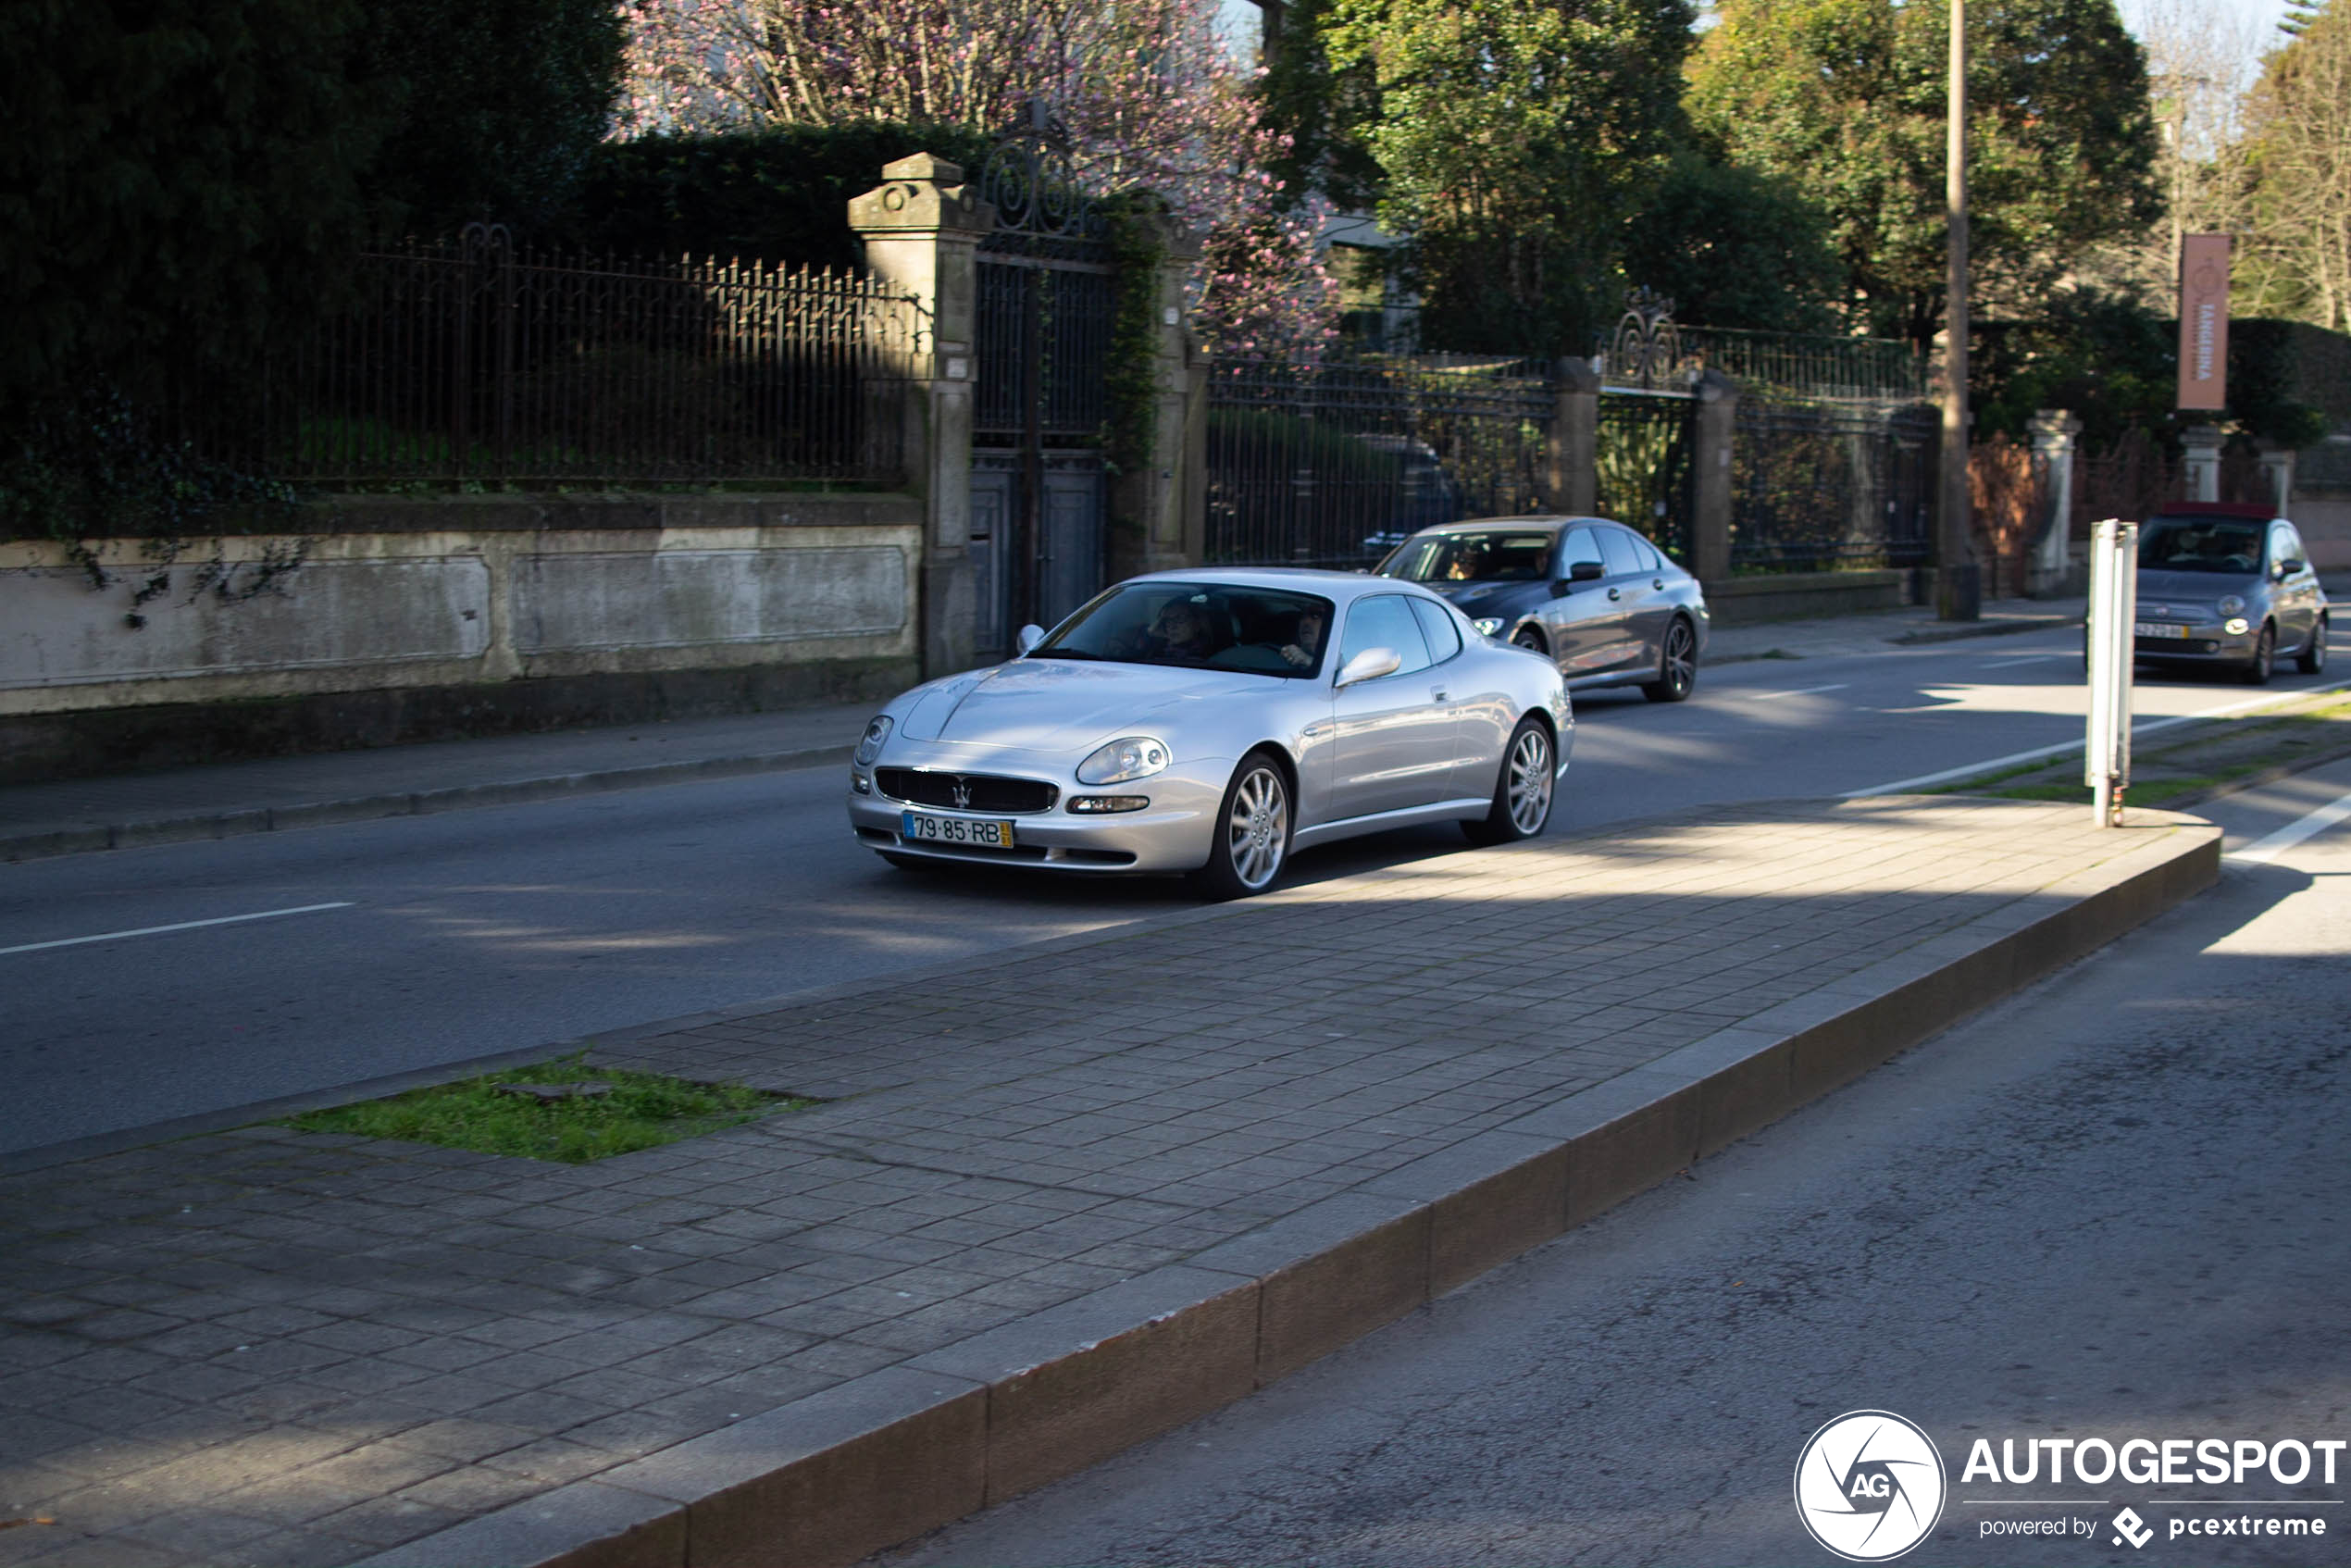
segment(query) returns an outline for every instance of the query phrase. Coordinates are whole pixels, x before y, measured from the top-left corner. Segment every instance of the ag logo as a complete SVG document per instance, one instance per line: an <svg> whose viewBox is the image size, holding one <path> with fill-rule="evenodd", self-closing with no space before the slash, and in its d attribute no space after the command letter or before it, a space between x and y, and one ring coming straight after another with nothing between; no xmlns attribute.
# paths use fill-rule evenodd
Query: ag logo
<svg viewBox="0 0 2351 1568"><path fill-rule="evenodd" d="M1810 1535L1827 1550L1848 1561L1872 1562L1897 1558L1927 1537L1938 1520L1946 1500L1947 1479L1939 1453L1923 1430L1898 1415L1880 1411L1859 1411L1835 1418L1811 1436L1798 1459L1795 1475L1795 1499L1799 1516Z"/></svg>

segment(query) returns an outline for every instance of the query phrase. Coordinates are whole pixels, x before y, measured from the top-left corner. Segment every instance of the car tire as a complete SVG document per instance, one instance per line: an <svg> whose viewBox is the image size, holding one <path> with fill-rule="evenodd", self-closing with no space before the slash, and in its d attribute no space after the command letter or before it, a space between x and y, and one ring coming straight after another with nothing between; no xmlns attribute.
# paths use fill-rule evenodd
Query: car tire
<svg viewBox="0 0 2351 1568"><path fill-rule="evenodd" d="M2258 687L2268 685L2274 671L2276 633L2274 623L2265 622L2258 635L2252 657L2240 672L2244 683Z"/></svg>
<svg viewBox="0 0 2351 1568"><path fill-rule="evenodd" d="M2319 675L2325 669L2327 659L2328 617L2321 616L2316 621L2312 634L2305 649L2297 655L2296 663L2299 672L2309 675Z"/></svg>
<svg viewBox="0 0 2351 1568"><path fill-rule="evenodd" d="M1668 628L1661 655L1659 678L1641 687L1644 696L1653 703L1676 703L1686 700L1694 689L1698 666L1696 632L1690 622L1677 615Z"/></svg>
<svg viewBox="0 0 2351 1568"><path fill-rule="evenodd" d="M1288 778L1271 753L1261 750L1245 755L1228 784L1216 815L1207 864L1192 875L1193 884L1205 898L1219 902L1250 896L1270 890L1286 865L1294 818Z"/></svg>
<svg viewBox="0 0 2351 1568"><path fill-rule="evenodd" d="M1541 721L1531 716L1520 720L1504 753L1488 815L1462 823L1464 833L1474 844L1493 845L1534 838L1545 830L1554 800L1557 774L1554 745L1549 731Z"/></svg>
<svg viewBox="0 0 2351 1568"><path fill-rule="evenodd" d="M1511 645L1549 657L1549 653L1541 632L1533 626L1520 627L1511 639Z"/></svg>

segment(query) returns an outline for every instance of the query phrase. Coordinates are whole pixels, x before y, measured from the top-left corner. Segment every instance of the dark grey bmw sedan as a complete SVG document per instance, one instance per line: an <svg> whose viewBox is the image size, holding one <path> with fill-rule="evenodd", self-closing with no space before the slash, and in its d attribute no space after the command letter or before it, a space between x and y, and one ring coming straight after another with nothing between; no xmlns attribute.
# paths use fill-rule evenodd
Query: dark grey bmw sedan
<svg viewBox="0 0 2351 1568"><path fill-rule="evenodd" d="M1586 516L1536 516L1470 520L1424 529L1406 539L1377 568L1378 574L1420 583L1446 597L1485 634L1550 656L1572 689L1636 684L1653 702L1680 702L1691 693L1709 633L1709 615L1698 581L1640 534L1609 519Z"/></svg>

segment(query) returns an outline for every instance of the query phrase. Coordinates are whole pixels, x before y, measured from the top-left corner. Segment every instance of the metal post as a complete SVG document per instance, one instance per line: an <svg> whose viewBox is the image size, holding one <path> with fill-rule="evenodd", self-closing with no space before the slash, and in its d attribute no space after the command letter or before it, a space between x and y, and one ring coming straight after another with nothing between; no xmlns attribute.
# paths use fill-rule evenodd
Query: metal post
<svg viewBox="0 0 2351 1568"><path fill-rule="evenodd" d="M1950 0L1947 134L1947 382L1943 411L1941 473L1941 523L1937 551L1939 616L1948 620L1972 621L1980 618L1982 592L1980 567L1973 555L1969 465L1969 228L1967 187L1967 46L1964 0Z"/></svg>
<svg viewBox="0 0 2351 1568"><path fill-rule="evenodd" d="M2132 719L2132 678L2135 632L2136 523L2109 518L2095 523L2090 554L2091 586L2086 641L2089 694L2084 782L2093 790L2094 822L2100 828L2121 827L2125 791L2129 781Z"/></svg>

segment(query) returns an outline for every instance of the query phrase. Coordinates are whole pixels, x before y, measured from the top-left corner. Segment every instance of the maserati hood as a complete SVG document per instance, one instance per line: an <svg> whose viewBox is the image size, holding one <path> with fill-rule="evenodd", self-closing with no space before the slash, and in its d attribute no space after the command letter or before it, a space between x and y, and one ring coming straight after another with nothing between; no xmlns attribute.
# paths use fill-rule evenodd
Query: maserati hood
<svg viewBox="0 0 2351 1568"><path fill-rule="evenodd" d="M1090 749L1106 739L1135 730L1163 728L1182 722L1187 707L1265 694L1269 678L1165 666L1049 659L1020 659L975 675L955 678L926 691L902 719L898 731L911 740L950 741L1041 751Z"/></svg>

